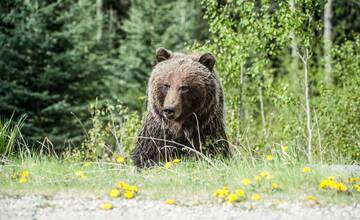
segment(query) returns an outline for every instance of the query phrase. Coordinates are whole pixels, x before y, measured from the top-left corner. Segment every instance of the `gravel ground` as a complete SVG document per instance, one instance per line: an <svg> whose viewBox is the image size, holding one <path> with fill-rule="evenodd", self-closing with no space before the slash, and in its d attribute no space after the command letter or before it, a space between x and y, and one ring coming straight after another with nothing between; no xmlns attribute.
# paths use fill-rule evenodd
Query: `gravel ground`
<svg viewBox="0 0 360 220"><path fill-rule="evenodd" d="M261 203L251 204L249 203L240 205L236 207L227 205L214 204L200 205L167 205L162 201L136 200L137 199L129 200L118 199L111 201L115 208L111 210L100 210L101 203L108 201L108 198L99 198L92 196L86 196L74 197L73 195L59 194L54 196L45 196L33 195L18 197L0 196L0 220L27 219L45 220L58 219L74 219L78 220L101 219L125 219L129 220L150 219L162 220L193 219L199 220L224 219L254 219L258 220L265 219L297 219L301 220L308 219L329 219L333 220L338 219L344 220L349 219L360 219L360 209L359 204L355 204L347 206L342 206L328 205L324 206L316 205L311 205L307 202L298 203L284 202L276 204L267 204Z"/></svg>
<svg viewBox="0 0 360 220"><path fill-rule="evenodd" d="M166 205L164 201L139 200L135 199L131 200L118 199L110 201L115 207L111 210L101 210L100 207L104 202L110 202L107 197L100 198L92 195L82 195L60 194L53 196L34 195L16 196L0 195L0 220L23 220L32 219L36 220L69 219L83 220L96 219L115 219L138 220L144 219L169 220L185 219L188 220L194 219L198 220L227 219L254 219L259 220L263 219L270 220L274 219L281 220L297 219L302 220L310 219L313 220L322 219L360 220L360 204L356 203L351 205L343 206L328 204L324 205L312 204L308 201L301 201L294 203L289 201L283 202L258 202L253 204L249 203L242 204L235 206L216 204L206 204L202 205L188 204ZM360 172L360 166L331 165L333 166L325 167L338 172L345 172L358 175Z"/></svg>

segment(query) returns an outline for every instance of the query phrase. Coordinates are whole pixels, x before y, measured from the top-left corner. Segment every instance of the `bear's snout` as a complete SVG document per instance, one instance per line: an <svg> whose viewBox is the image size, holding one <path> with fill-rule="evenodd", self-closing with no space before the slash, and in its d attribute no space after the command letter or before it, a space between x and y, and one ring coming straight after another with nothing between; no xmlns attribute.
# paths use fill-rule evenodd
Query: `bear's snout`
<svg viewBox="0 0 360 220"><path fill-rule="evenodd" d="M167 106L163 108L163 116L167 119L171 120L176 119L176 110L175 106Z"/></svg>

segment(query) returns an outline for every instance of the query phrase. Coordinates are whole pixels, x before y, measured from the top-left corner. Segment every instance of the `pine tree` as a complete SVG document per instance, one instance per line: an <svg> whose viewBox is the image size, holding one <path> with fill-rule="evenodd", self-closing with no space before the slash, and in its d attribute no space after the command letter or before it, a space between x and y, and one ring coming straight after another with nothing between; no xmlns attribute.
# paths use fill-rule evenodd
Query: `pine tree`
<svg viewBox="0 0 360 220"><path fill-rule="evenodd" d="M9 1L1 1L0 36L0 54L1 58L0 65L0 115L10 116L13 112L17 115L26 114L27 119L22 131L32 144L41 141L46 135L58 148L64 146L64 143L78 143L84 135L81 122L85 124L88 116L88 103L97 97L101 98L110 93L106 83L111 73L106 64L110 62L107 56L107 48L96 40L96 33L99 22L95 17L96 5L93 1L80 0L76 2L68 1L60 1L53 3L46 1Z"/></svg>
<svg viewBox="0 0 360 220"><path fill-rule="evenodd" d="M133 0L130 8L129 15L129 19L124 22L123 29L126 34L126 39L122 41L120 49L120 58L119 63L121 72L119 72L120 83L119 87L120 89L119 93L123 95L120 100L135 108L140 108L145 106L142 101L145 93L146 83L150 73L154 58L154 52L157 47L165 47L175 51L180 51L184 49L187 44L191 44L196 40L202 40L207 36L206 25L202 18L202 13L199 5L193 1L188 0L184 1L180 0L168 0L164 1L156 0L143 1L139 0Z"/></svg>

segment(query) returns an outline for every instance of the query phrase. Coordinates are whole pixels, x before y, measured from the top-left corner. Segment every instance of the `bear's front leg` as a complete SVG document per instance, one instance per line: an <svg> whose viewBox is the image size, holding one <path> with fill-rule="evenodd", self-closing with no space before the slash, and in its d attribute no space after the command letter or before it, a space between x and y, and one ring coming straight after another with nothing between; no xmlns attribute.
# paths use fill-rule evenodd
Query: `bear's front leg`
<svg viewBox="0 0 360 220"><path fill-rule="evenodd" d="M161 139L161 127L160 123L155 120L149 113L143 122L143 124L138 136L135 148L132 152L132 158L135 166L141 168L146 167L150 167L155 165L162 160L162 154L161 154L163 146L163 142Z"/></svg>

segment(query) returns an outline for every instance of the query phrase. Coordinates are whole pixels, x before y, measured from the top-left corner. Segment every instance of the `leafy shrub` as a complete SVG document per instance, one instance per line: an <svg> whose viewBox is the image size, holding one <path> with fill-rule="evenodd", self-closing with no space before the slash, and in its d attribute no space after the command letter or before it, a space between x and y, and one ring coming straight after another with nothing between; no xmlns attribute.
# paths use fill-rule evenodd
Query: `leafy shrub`
<svg viewBox="0 0 360 220"><path fill-rule="evenodd" d="M318 99L317 105L317 109L319 113L319 121L322 138L323 149L325 148L324 152L328 154L327 158L345 157L354 161L360 162L360 116L359 112L360 108L360 77L359 73L360 65L360 35L356 35L353 40L349 40L333 49L334 65L333 73L336 81L336 87L321 90L321 98Z"/></svg>
<svg viewBox="0 0 360 220"><path fill-rule="evenodd" d="M78 160L101 160L106 159L108 160L118 155L129 156L135 144L137 133L140 125L141 119L138 113L129 111L127 108L121 105L114 105L107 103L101 106L97 101L90 106L92 117L91 116L92 127L87 133L86 138L80 147L65 151L65 157L72 158Z"/></svg>

